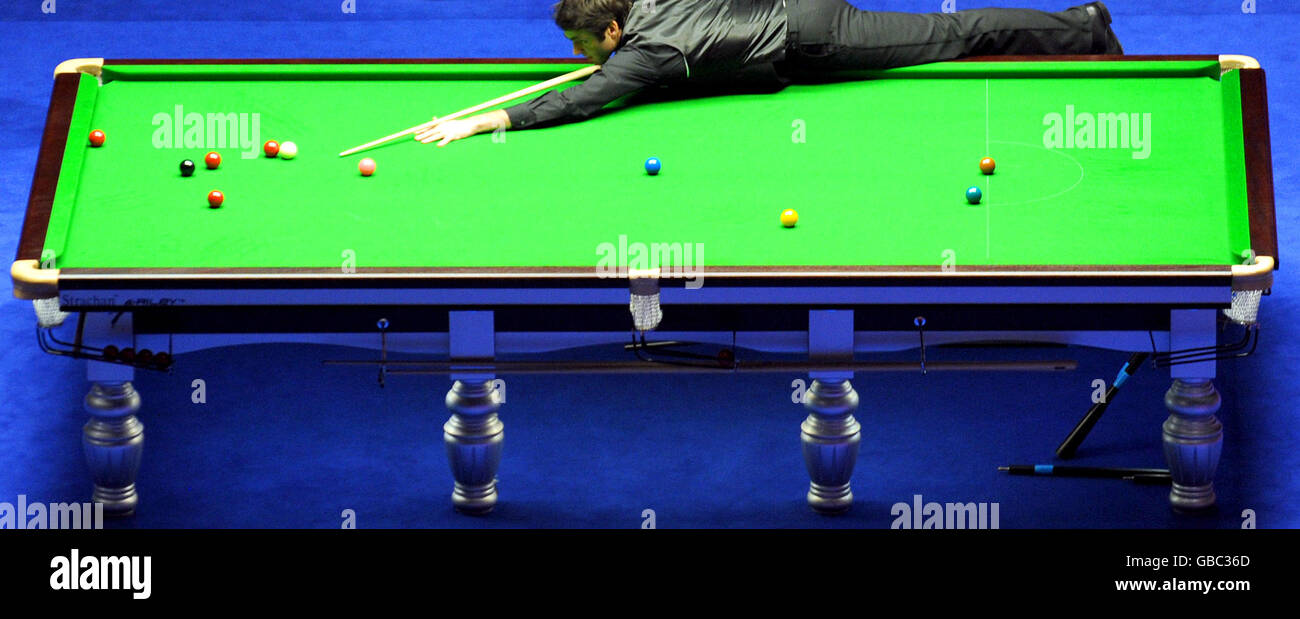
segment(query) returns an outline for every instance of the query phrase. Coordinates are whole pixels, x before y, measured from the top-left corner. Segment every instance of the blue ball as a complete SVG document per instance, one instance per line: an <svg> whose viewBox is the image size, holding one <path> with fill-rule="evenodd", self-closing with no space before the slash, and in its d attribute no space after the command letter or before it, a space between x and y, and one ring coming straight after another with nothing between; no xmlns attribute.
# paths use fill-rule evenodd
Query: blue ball
<svg viewBox="0 0 1300 619"><path fill-rule="evenodd" d="M966 192L966 198L970 204L979 204L982 198L982 191L977 187L971 186Z"/></svg>
<svg viewBox="0 0 1300 619"><path fill-rule="evenodd" d="M646 160L645 167L648 174L653 175L657 175L661 168L661 162L656 158L650 158Z"/></svg>

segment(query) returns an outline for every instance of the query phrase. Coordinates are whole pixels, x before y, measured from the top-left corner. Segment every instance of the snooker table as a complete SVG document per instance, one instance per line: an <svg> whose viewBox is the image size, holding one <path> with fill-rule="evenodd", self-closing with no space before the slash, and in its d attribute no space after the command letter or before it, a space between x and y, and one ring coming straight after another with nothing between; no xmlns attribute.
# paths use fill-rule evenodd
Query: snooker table
<svg viewBox="0 0 1300 619"><path fill-rule="evenodd" d="M811 378L801 435L813 509L830 514L848 510L861 430L852 378L861 371L1067 370L1069 363L926 363L926 347L975 342L1068 344L1156 354L1172 375L1162 439L1173 477L1171 505L1186 510L1210 507L1222 439L1214 369L1234 348L1218 341L1220 322L1257 328L1254 311L1278 261L1264 74L1255 60L1239 56L982 57L915 67L820 76L764 91L660 91L625 98L583 123L482 135L439 148L404 139L344 158L337 152L581 67L562 60L71 60L59 65L12 277L16 297L35 301L41 347L88 363L84 452L106 513L132 514L143 441L134 371L167 370L186 351L259 342L335 342L378 351L348 362L387 375L432 373L450 376L444 439L454 474L453 504L465 513L487 513L497 501L495 473L502 454L501 377L516 373L776 371ZM261 143L295 140L301 151L294 161L262 157ZM917 363L871 361L882 351L917 351ZM367 155L379 163L374 176L361 177L356 162ZM982 175L977 163L987 155L998 160L994 175ZM208 150L225 158L216 171L202 167ZM778 221L786 207L800 212L793 229ZM664 163L657 177L641 169L651 155ZM108 134L101 148L86 143L93 128ZM613 359L590 356L600 347L622 347ZM210 190L225 192L222 208L208 208ZM199 164L192 178L179 173L182 158ZM982 188L982 203L966 203L969 186ZM718 349L691 358L685 343Z"/></svg>

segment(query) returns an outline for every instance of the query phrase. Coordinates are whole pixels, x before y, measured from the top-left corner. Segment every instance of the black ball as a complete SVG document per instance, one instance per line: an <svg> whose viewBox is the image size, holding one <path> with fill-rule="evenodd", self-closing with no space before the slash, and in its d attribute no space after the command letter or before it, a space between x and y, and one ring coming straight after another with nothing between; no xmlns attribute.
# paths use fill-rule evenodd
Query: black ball
<svg viewBox="0 0 1300 619"><path fill-rule="evenodd" d="M182 176L187 177L192 176L196 168L196 167L193 161L187 159L181 162L180 169Z"/></svg>

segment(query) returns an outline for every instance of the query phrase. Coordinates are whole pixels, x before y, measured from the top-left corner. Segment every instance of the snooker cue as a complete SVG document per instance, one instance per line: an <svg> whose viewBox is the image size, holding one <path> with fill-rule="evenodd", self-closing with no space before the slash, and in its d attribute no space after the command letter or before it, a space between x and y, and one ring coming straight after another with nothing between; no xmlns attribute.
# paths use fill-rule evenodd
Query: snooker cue
<svg viewBox="0 0 1300 619"><path fill-rule="evenodd" d="M409 134L418 132L440 121L451 120L472 114L493 106L527 96L563 83L586 77L600 69L600 65L591 65L540 83L502 96L440 118L436 118L407 129L341 152L340 157L346 156L393 140Z"/></svg>
<svg viewBox="0 0 1300 619"><path fill-rule="evenodd" d="M1057 458L1070 459L1074 456L1078 448L1104 413L1125 382L1139 369L1149 356L1149 353L1133 353L1120 371L1117 378L1108 390L1102 402L1094 404L1062 443L1058 447L1056 451Z"/></svg>
<svg viewBox="0 0 1300 619"><path fill-rule="evenodd" d="M1168 477L1170 473L1169 469L1096 467L1086 466L1031 465L1009 465L998 467L999 471L1007 472L1012 475L1027 475L1069 477L1114 478L1124 479L1137 477L1152 478Z"/></svg>

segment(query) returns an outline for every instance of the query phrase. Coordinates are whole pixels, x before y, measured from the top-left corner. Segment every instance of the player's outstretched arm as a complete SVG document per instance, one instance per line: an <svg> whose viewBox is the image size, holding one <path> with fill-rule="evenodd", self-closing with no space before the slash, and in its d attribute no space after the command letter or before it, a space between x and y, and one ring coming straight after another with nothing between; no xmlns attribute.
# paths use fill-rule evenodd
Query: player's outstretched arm
<svg viewBox="0 0 1300 619"><path fill-rule="evenodd" d="M467 118L437 123L415 135L423 143L438 142L439 146L480 133L499 129L524 129L547 124L581 121L594 115L609 103L661 80L686 77L686 64L680 53L668 46L657 45L625 49L610 58L585 81L563 89L552 90L536 98L509 108Z"/></svg>
<svg viewBox="0 0 1300 619"><path fill-rule="evenodd" d="M509 117L504 110L496 110L466 118L449 120L445 122L436 121L431 127L416 135L414 138L426 144L437 141L440 148L453 141L500 128L509 129L511 125Z"/></svg>

